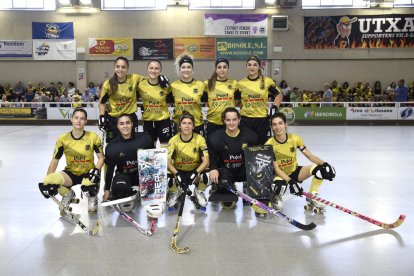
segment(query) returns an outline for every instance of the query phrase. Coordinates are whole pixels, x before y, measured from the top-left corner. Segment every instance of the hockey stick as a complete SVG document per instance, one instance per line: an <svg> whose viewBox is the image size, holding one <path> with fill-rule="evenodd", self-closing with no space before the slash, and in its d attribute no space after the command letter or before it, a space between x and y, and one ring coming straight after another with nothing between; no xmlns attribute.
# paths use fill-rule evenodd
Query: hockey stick
<svg viewBox="0 0 414 276"><path fill-rule="evenodd" d="M178 247L177 244L177 238L179 230L179 227L182 216L183 210L185 204L185 200L187 195L188 186L190 185L185 185L184 190L184 196L181 202L180 207L178 214L175 228L173 234L171 242L171 248L175 253L180 254L188 253L190 249L189 247Z"/></svg>
<svg viewBox="0 0 414 276"><path fill-rule="evenodd" d="M134 195L132 196L109 201L103 201L101 204L101 206L105 207L126 202L133 200L134 200L136 199L136 195Z"/></svg>
<svg viewBox="0 0 414 276"><path fill-rule="evenodd" d="M123 218L135 228L145 235L150 236L152 236L155 230L155 222L153 219L152 221L150 230L146 229L139 224L132 218L124 212L116 205L110 205L114 210L118 212L121 216Z"/></svg>
<svg viewBox="0 0 414 276"><path fill-rule="evenodd" d="M311 199L315 200L324 204L325 205L332 207L361 219L367 221L380 227L386 229L390 229L399 227L404 221L406 217L405 215L400 215L398 219L393 223L391 223L391 224L378 221L371 218L363 215L356 212L343 207L337 204L316 196L312 194L307 192L303 192L303 195L308 198Z"/></svg>
<svg viewBox="0 0 414 276"><path fill-rule="evenodd" d="M312 222L309 224L303 224L287 216L279 211L277 211L274 209L251 197L241 192L236 189L232 189L231 187L227 187L227 190L234 193L243 199L253 204L270 213L278 217L282 218L294 226L302 230L310 230L314 229L317 225L316 224Z"/></svg>
<svg viewBox="0 0 414 276"><path fill-rule="evenodd" d="M74 223L79 226L90 235L92 236L96 236L100 229L100 224L101 226L100 220L98 220L95 226L91 229L86 226L78 219L76 217L71 211L69 211L68 207L64 206L55 196L49 195L52 200L57 204L58 204L61 209L65 211L65 212Z"/></svg>

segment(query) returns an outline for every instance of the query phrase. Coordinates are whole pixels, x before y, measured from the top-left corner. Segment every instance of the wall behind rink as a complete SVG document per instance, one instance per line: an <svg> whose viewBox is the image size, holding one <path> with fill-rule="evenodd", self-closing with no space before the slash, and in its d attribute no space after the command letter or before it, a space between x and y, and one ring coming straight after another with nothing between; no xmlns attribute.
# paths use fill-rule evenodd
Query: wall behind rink
<svg viewBox="0 0 414 276"><path fill-rule="evenodd" d="M224 13L269 13L269 28L271 15L289 15L289 30L285 32L274 32L269 29L268 35L268 60L280 60L280 75L275 76L269 62L267 74L279 80L285 79L291 87L296 86L302 88L320 90L322 84L328 81L337 80L341 83L348 80L352 86L355 81L371 82L381 80L384 89L391 82L404 77L408 83L413 81L412 68L414 68L414 48L394 49L359 49L303 50L303 16L386 14L410 14L414 9L350 9L328 10L303 10L299 7L291 9L269 9L261 8L262 1L256 1L257 10L253 11L189 11L187 7L170 7L165 11L104 11L88 15L61 14L56 12L0 11L0 21L3 25L0 29L0 39L31 39L31 21L46 22L74 22L75 37L78 47L88 48L88 37L122 37L145 38L163 38L183 36L203 36L203 16L205 12ZM34 61L29 58L1 58L0 63L0 83L21 81L42 81L46 83L60 80L64 82L76 81L77 69L76 61ZM100 82L113 73L113 61L105 57L90 57L81 53L77 59L86 61L87 80ZM207 79L213 71L214 65L213 60L197 60L195 64L195 78L200 79ZM230 78L240 79L246 75L245 61L231 61ZM174 81L177 77L172 60L163 62L163 71ZM130 71L145 74L146 62L132 61ZM281 47L282 52L272 52L275 46ZM96 8L100 6L100 1L93 1Z"/></svg>

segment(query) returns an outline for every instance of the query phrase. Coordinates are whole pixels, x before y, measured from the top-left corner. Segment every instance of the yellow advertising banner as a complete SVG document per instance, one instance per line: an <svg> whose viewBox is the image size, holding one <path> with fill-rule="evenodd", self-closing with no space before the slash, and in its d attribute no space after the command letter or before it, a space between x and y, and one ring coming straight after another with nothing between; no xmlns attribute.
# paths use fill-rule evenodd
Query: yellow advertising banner
<svg viewBox="0 0 414 276"><path fill-rule="evenodd" d="M215 38L211 37L178 37L173 39L174 51L174 58L175 58L184 52L191 54L194 58L203 59L215 59L216 49L216 42Z"/></svg>
<svg viewBox="0 0 414 276"><path fill-rule="evenodd" d="M132 53L132 38L89 38L89 55L122 56L130 56Z"/></svg>

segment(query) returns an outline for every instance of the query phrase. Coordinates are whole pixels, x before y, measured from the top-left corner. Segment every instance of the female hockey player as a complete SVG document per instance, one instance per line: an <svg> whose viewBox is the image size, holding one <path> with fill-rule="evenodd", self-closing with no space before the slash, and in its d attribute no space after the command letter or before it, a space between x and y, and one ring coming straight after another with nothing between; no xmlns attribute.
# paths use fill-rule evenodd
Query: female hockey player
<svg viewBox="0 0 414 276"><path fill-rule="evenodd" d="M120 135L116 137L106 146L105 153L105 159L106 169L104 178L105 182L104 190L103 201L112 200L133 196L139 189L138 159L137 152L140 149L149 149L154 147L151 137L147 134L137 133L133 133L133 120L129 114L122 114L117 119L117 128L120 133ZM135 200L134 200L120 204L120 208L125 212L132 211L135 207Z"/></svg>
<svg viewBox="0 0 414 276"><path fill-rule="evenodd" d="M143 107L144 132L146 132L151 136L154 143L159 139L161 146L166 147L168 142L172 135L170 118L167 106L168 84L169 86L168 80L164 75L160 75L162 68L161 62L155 59L149 61L147 65L148 79L140 82L138 86L139 94L142 97Z"/></svg>
<svg viewBox="0 0 414 276"><path fill-rule="evenodd" d="M87 120L87 113L83 108L78 108L73 111L71 120L72 126L72 130L59 136L56 145L52 159L48 168L47 174L42 183L39 183L39 188L42 194L48 199L50 195L55 196L58 192L62 197L62 204L68 207L74 198L75 194L71 187L77 184L82 184L81 189L84 194L88 197L88 212L97 212L97 196L100 179L100 170L104 163L104 157L101 140L96 133L84 130ZM59 161L64 153L67 165L63 171L56 172ZM96 153L98 160L95 165L94 153ZM62 209L61 215L65 214Z"/></svg>
<svg viewBox="0 0 414 276"><path fill-rule="evenodd" d="M260 68L261 64L261 60L256 56L252 56L247 59L247 64L248 76L239 81L237 85L236 100L241 100L241 125L249 128L256 132L259 138L259 144L263 145L270 136L270 131L267 108L266 104L269 98L273 99L273 105L270 112L271 115L277 112L278 109L283 98L282 94L272 79L264 76Z"/></svg>
<svg viewBox="0 0 414 276"><path fill-rule="evenodd" d="M198 80L194 80L193 75L194 74L193 59L189 54L185 53L176 58L175 65L180 78L180 79L171 83L170 90L174 99L174 110L173 121L178 126L180 117L184 110L193 115L195 119L194 124L194 132L204 136L204 124L201 105L201 99L204 93L205 87L204 83ZM176 131L177 129L172 130Z"/></svg>
<svg viewBox="0 0 414 276"><path fill-rule="evenodd" d="M273 164L276 175L272 197L272 202L275 209L282 210L282 196L286 191L288 187L291 193L301 197L303 189L300 183L310 177L313 176L309 192L313 194L317 195L320 187L324 179L332 181L335 177L335 169L329 164L313 154L306 147L302 138L295 134L286 132L287 127L286 116L282 113L276 112L271 118L271 126L274 136L267 141L266 144L272 145L275 157ZM308 204L304 206L306 210L312 210L316 213L324 212L324 207L313 200L307 199ZM298 148L307 159L314 164L304 166L299 166L297 162L296 152Z"/></svg>
<svg viewBox="0 0 414 276"><path fill-rule="evenodd" d="M194 116L185 111L179 118L179 126L180 132L178 133L170 139L168 149L168 169L171 174L174 175L175 181L170 181L168 205L170 209L174 207L183 191L181 188L185 185L193 183L195 184L194 190L196 203L203 209L207 206L207 201L203 192L204 192L207 186L206 176L204 172L209 165L209 160L207 146L204 137L194 132Z"/></svg>
<svg viewBox="0 0 414 276"><path fill-rule="evenodd" d="M114 75L108 80L104 82L100 94L99 115L100 113L99 122L99 128L107 133L107 143L119 134L117 127L116 119L122 114L130 114L133 120L133 124L134 132L138 132L138 122L136 114L137 108L137 89L138 83L144 78L137 74L128 74L129 62L127 58L122 56L116 58L114 65Z"/></svg>
<svg viewBox="0 0 414 276"><path fill-rule="evenodd" d="M222 113L221 119L225 127L218 130L208 136L208 148L210 163L210 180L213 184L212 193L209 201L214 201L215 194L217 193L217 197L223 207L230 208L234 207L237 200L237 195L235 201L231 200L220 200L220 198L224 198L228 195L234 195L225 190L227 185L234 187L234 182L242 182L246 181L246 174L244 154L244 147L249 146L256 145L258 138L255 132L245 127L239 127L241 117L239 111L234 107L227 107Z"/></svg>
<svg viewBox="0 0 414 276"><path fill-rule="evenodd" d="M228 107L235 107L234 94L236 90L237 81L228 79L229 64L229 60L225 58L218 58L215 62L215 70L210 79L206 82L208 99L207 125L206 129L207 135L212 134L216 130L220 129L224 127L222 116L223 111Z"/></svg>

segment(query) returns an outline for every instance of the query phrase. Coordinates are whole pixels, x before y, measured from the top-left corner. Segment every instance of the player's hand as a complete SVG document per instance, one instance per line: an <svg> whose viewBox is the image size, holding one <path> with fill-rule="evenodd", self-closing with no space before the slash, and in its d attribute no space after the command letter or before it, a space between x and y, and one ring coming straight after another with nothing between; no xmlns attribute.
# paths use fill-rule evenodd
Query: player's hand
<svg viewBox="0 0 414 276"><path fill-rule="evenodd" d="M95 184L99 184L100 182L100 170L96 169L98 168L95 168L91 169L88 173L88 177L91 182Z"/></svg>
<svg viewBox="0 0 414 276"><path fill-rule="evenodd" d="M302 196L303 190L303 189L300 184L300 183L295 180L291 178L288 182L290 193L295 195L298 196Z"/></svg>
<svg viewBox="0 0 414 276"><path fill-rule="evenodd" d="M276 105L272 105L271 110L270 108L269 115L270 117L277 113L278 111L278 107Z"/></svg>
<svg viewBox="0 0 414 276"><path fill-rule="evenodd" d="M195 170L192 172L191 173L189 179L191 183L191 184L195 184L198 183L198 182L200 178L199 176L200 176L198 172Z"/></svg>
<svg viewBox="0 0 414 276"><path fill-rule="evenodd" d="M185 180L183 179L185 179L182 174L183 173L178 172L175 174L175 178L177 186L182 187L180 188L184 188L185 184Z"/></svg>
<svg viewBox="0 0 414 276"><path fill-rule="evenodd" d="M219 171L215 169L213 171L212 169L209 173L210 180L211 182L216 184L218 183L219 175Z"/></svg>
<svg viewBox="0 0 414 276"><path fill-rule="evenodd" d="M162 88L167 88L169 85L169 80L166 75L159 75L158 79L159 83Z"/></svg>
<svg viewBox="0 0 414 276"><path fill-rule="evenodd" d="M110 191L108 190L104 190L103 201L104 202L109 200L110 198Z"/></svg>
<svg viewBox="0 0 414 276"><path fill-rule="evenodd" d="M99 117L98 126L101 131L106 132L108 129L107 119L105 115L100 115Z"/></svg>

